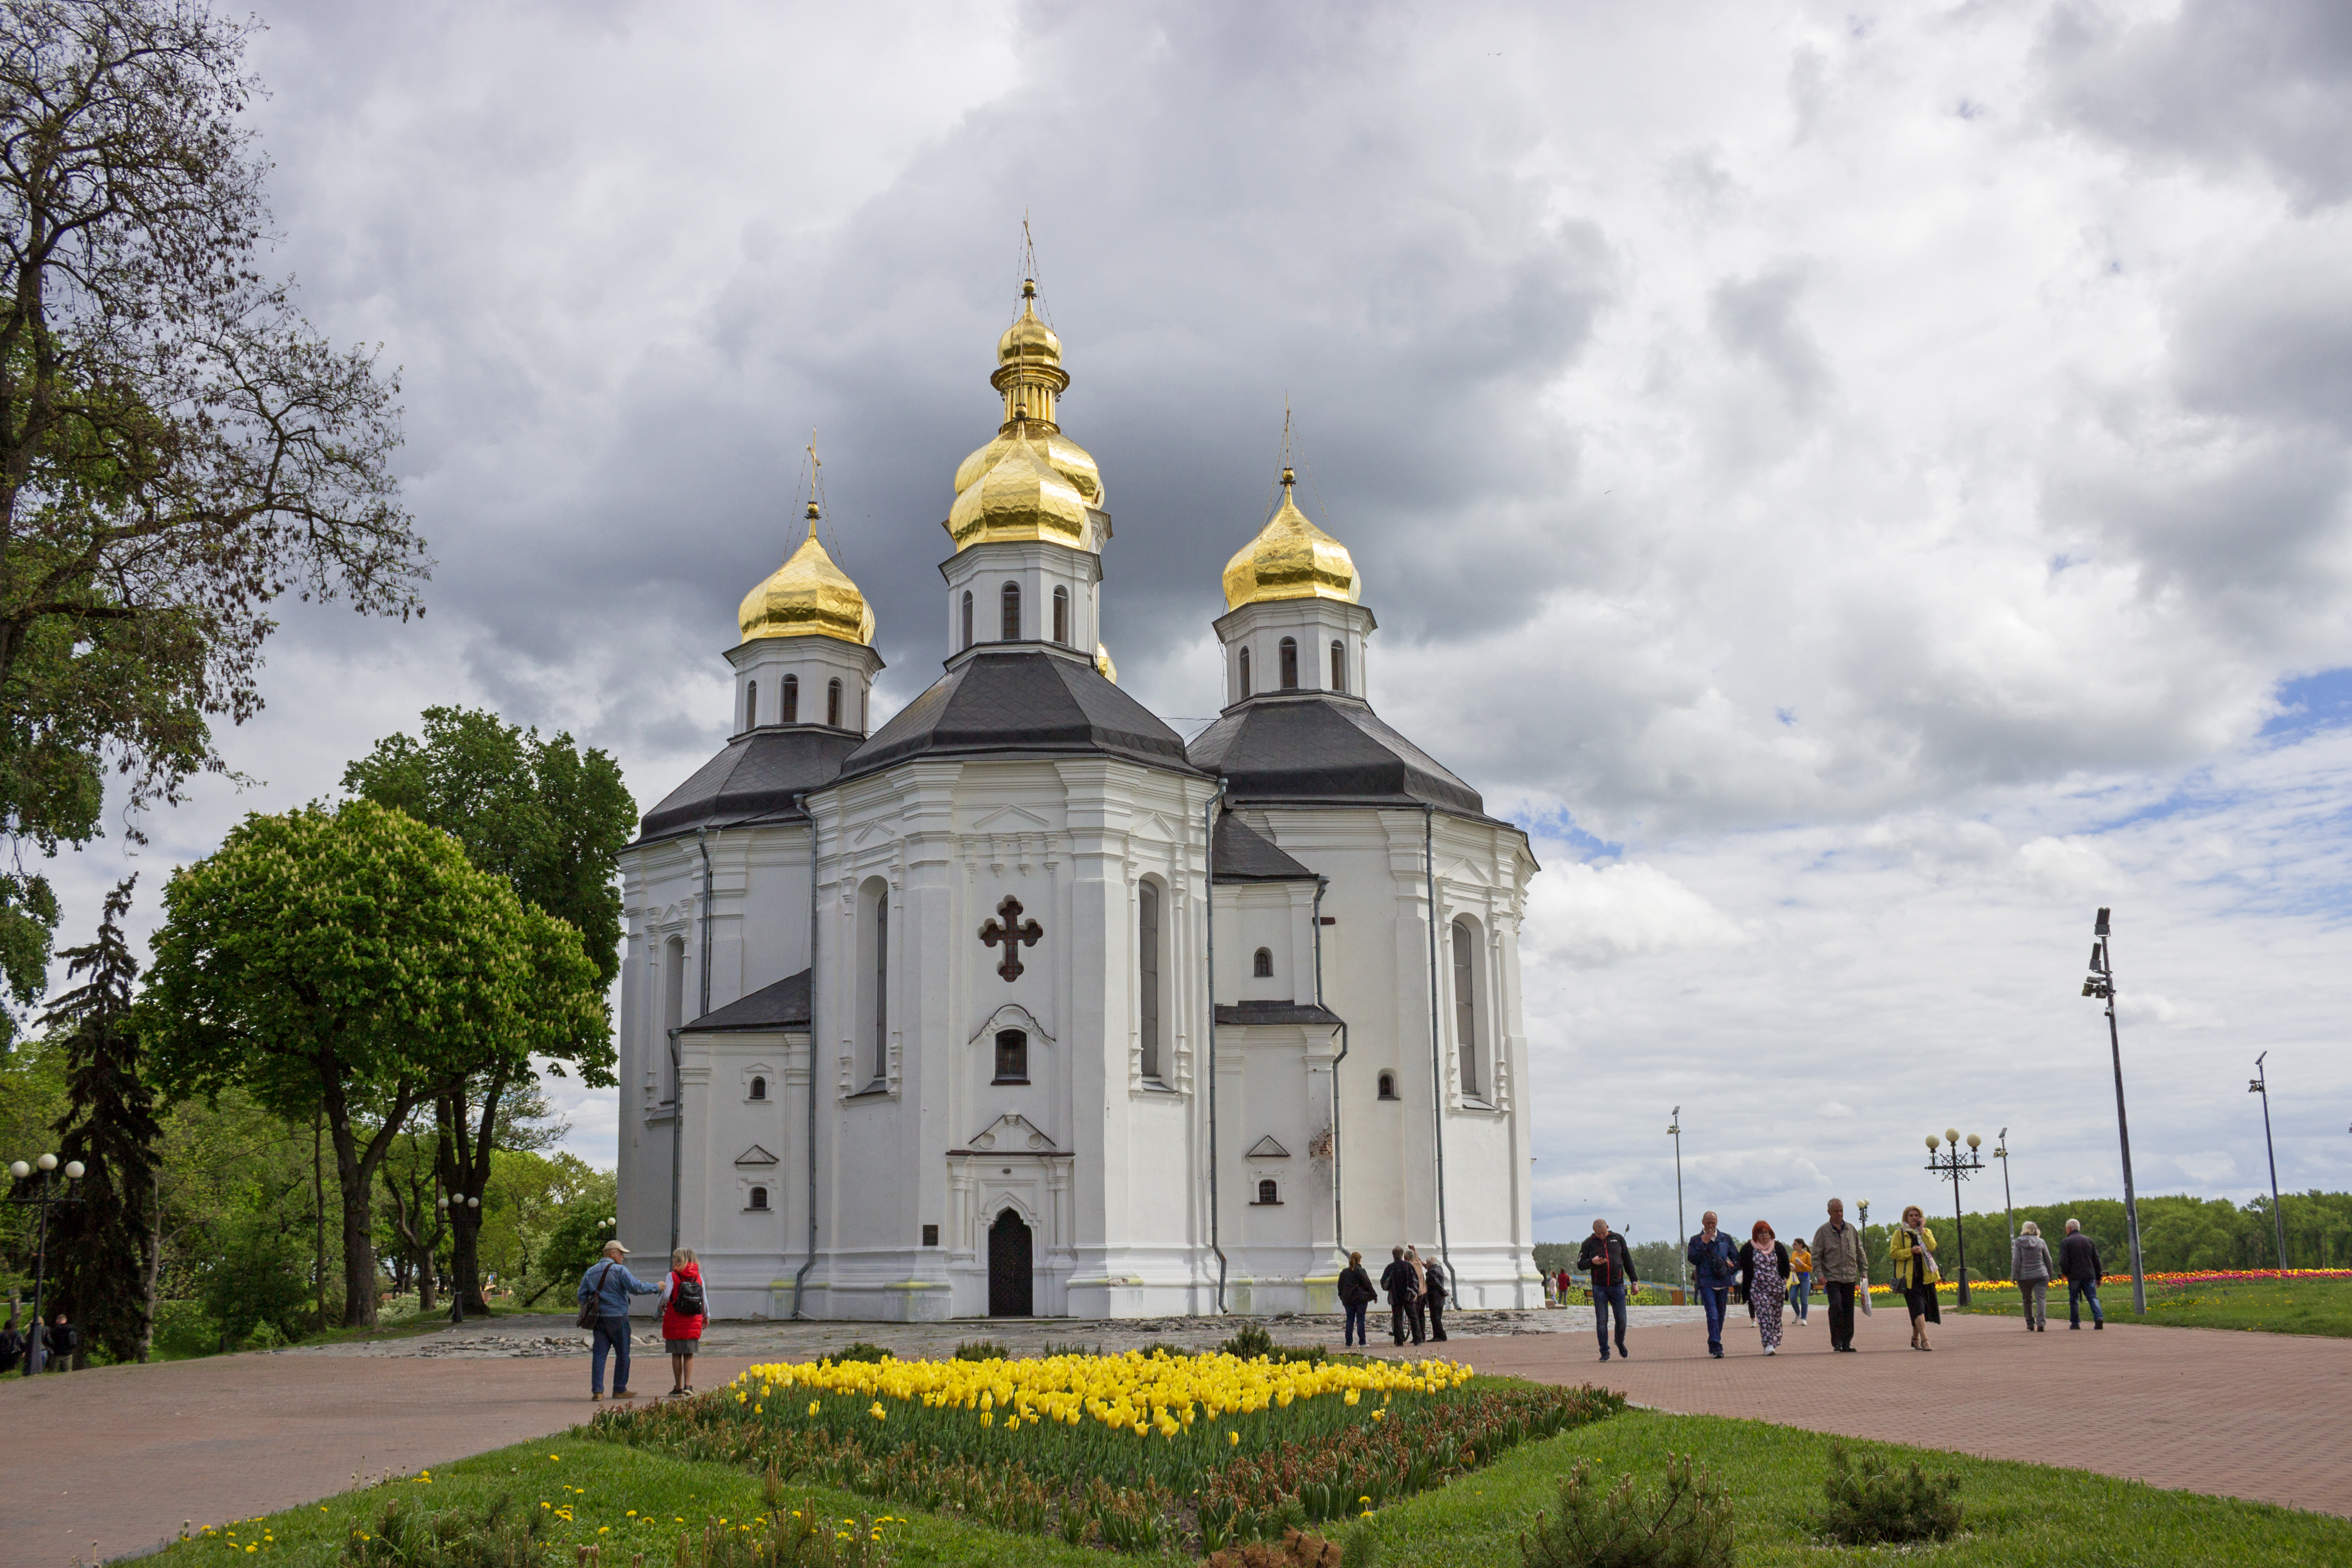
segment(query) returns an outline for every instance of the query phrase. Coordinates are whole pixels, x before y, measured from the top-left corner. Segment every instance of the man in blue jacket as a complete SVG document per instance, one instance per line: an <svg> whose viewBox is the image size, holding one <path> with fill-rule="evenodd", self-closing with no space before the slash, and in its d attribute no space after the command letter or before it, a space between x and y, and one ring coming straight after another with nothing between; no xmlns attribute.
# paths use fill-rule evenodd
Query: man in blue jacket
<svg viewBox="0 0 2352 1568"><path fill-rule="evenodd" d="M1718 1232L1717 1213L1709 1211L1703 1215L1703 1230L1689 1239L1685 1255L1692 1268L1694 1286L1705 1309L1710 1355L1719 1359L1724 1355L1721 1341L1723 1326L1727 1310L1729 1292L1735 1278L1737 1252L1729 1237Z"/></svg>
<svg viewBox="0 0 2352 1568"><path fill-rule="evenodd" d="M583 1275L576 1300L584 1310L593 1300L597 1306L592 1352L592 1400L602 1401L606 1355L609 1350L614 1355L614 1399L633 1398L628 1386L630 1369L630 1331L626 1314L628 1296L656 1293L659 1286L635 1279L623 1261L627 1250L617 1239L605 1243L603 1258Z"/></svg>

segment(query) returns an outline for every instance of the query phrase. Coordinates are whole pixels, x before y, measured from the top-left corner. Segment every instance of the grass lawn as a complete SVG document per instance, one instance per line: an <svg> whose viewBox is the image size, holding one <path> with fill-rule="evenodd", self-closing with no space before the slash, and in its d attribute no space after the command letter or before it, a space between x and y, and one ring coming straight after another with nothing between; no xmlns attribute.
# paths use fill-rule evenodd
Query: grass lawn
<svg viewBox="0 0 2352 1568"><path fill-rule="evenodd" d="M2146 1323L2341 1337L2352 1337L2352 1281L2315 1279L2189 1283L2168 1288L2150 1284ZM1970 1311L2020 1316L2022 1309L2017 1291L1972 1289ZM2128 1281L2102 1284L2101 1301L2110 1320L2135 1321ZM2050 1290L2048 1312L2054 1330L2065 1316L2065 1291L2062 1281ZM1944 1301L1942 1310L1958 1310L1950 1301Z"/></svg>
<svg viewBox="0 0 2352 1568"><path fill-rule="evenodd" d="M1634 1411L1546 1442L1528 1444L1443 1489L1387 1508L1370 1521L1384 1568L1516 1568L1518 1533L1538 1508L1553 1507L1559 1478L1588 1456L1602 1473L1656 1477L1670 1452L1691 1452L1729 1485L1739 1520L1742 1568L1799 1563L1823 1567L1893 1561L2025 1568L2163 1568L2232 1564L2352 1565L2352 1521L2167 1490L2083 1472L1926 1452L1931 1470L1959 1473L1968 1533L1946 1546L1867 1551L1819 1547L1809 1537L1831 1438L1760 1423ZM373 1531L386 1500L398 1495L445 1507L479 1508L504 1494L520 1507L571 1512L553 1538L568 1564L576 1545L593 1542L667 1563L683 1522L723 1519L738 1525L761 1511L761 1481L741 1470L568 1436L498 1450L430 1472L430 1479L390 1481L171 1547L163 1557L175 1568L264 1556L307 1565L331 1565L352 1530ZM906 1511L846 1493L793 1486L785 1490L794 1507L808 1499L837 1519L891 1517L881 1528L893 1563L939 1568L1112 1568L1117 1554Z"/></svg>

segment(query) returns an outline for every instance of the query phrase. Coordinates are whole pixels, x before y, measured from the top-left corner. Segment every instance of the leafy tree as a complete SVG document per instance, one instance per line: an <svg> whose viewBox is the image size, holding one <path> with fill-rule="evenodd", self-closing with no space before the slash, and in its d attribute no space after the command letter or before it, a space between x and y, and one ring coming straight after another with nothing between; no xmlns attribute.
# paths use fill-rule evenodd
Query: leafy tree
<svg viewBox="0 0 2352 1568"><path fill-rule="evenodd" d="M58 1267L58 1305L82 1327L84 1352L100 1347L115 1360L146 1359L151 1331L149 1277L154 1263L156 1151L162 1136L151 1090L142 1079L141 1045L129 1026L137 968L119 925L129 906L135 877L120 883L105 900L101 922L91 944L68 951L68 974L88 977L48 1011L44 1023L67 1031L62 1042L68 1059L68 1108L58 1123L60 1161L81 1161L85 1168L76 1204L58 1210L50 1248Z"/></svg>
<svg viewBox="0 0 2352 1568"><path fill-rule="evenodd" d="M316 805L280 816L249 816L211 857L173 874L142 1016L161 1085L178 1096L243 1088L280 1116L304 1116L322 1105L341 1196L345 1325L373 1323L378 1289L371 1199L378 1166L412 1111L428 1094L474 1064L510 1062L518 1070L532 1054L592 1060L610 1048L604 999L573 930L518 900L507 882L472 868L454 839L402 814L361 799L331 812Z"/></svg>
<svg viewBox="0 0 2352 1568"><path fill-rule="evenodd" d="M22 855L95 837L109 768L134 813L202 771L223 771L210 725L242 721L260 706L256 679L275 601L290 593L375 614L411 615L428 564L388 467L399 437L395 381L379 374L370 351L333 349L302 321L287 285L262 277L257 254L270 236L262 157L239 116L257 86L241 63L249 26L177 0L14 0L0 11L0 822L13 854L0 876L0 983L20 1005L40 994L57 904L44 879L24 868Z"/></svg>
<svg viewBox="0 0 2352 1568"><path fill-rule="evenodd" d="M423 742L395 733L345 770L343 785L359 796L395 808L456 837L477 868L505 878L520 899L576 929L604 987L618 973L621 903L612 875L614 858L635 830L636 809L613 758L600 750L581 751L567 732L548 739L505 722L491 712L444 707L425 711ZM501 1110L521 1079L504 1059L473 1066L434 1089L441 1185L449 1197L453 1280L464 1310L488 1311L480 1283L479 1247L496 1149L518 1146L507 1133L515 1121ZM602 1051L577 1063L590 1082L610 1083L609 1040Z"/></svg>
<svg viewBox="0 0 2352 1568"><path fill-rule="evenodd" d="M615 1172L596 1170L569 1155L559 1155L563 1184L562 1200L549 1225L534 1266L537 1272L521 1304L528 1309L551 1289L572 1287L598 1256L604 1245L614 1238L617 1194Z"/></svg>

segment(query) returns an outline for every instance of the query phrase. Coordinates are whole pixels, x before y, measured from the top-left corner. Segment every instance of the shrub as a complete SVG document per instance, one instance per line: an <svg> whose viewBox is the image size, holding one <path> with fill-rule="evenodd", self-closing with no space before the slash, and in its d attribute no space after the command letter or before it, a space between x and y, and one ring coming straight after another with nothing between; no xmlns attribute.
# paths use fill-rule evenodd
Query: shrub
<svg viewBox="0 0 2352 1568"><path fill-rule="evenodd" d="M1823 1487L1829 1504L1820 1522L1823 1534L1833 1541L1854 1546L1948 1539L1960 1530L1962 1511L1957 1496L1961 1481L1957 1474L1929 1477L1915 1458L1900 1475L1891 1470L1883 1456L1866 1452L1856 1465L1843 1443L1832 1443L1829 1455L1830 1471Z"/></svg>
<svg viewBox="0 0 2352 1568"><path fill-rule="evenodd" d="M1560 1480L1557 1521L1539 1511L1531 1531L1521 1535L1525 1568L1717 1568L1735 1562L1734 1527L1727 1490L1688 1456L1668 1456L1664 1486L1654 1494L1636 1492L1635 1478L1628 1473L1604 1495L1588 1458Z"/></svg>
<svg viewBox="0 0 2352 1568"><path fill-rule="evenodd" d="M895 1358L895 1353L886 1348L865 1342L856 1342L847 1346L831 1352L826 1358L835 1363L877 1363ZM977 1359L961 1357L957 1359Z"/></svg>
<svg viewBox="0 0 2352 1568"><path fill-rule="evenodd" d="M1369 1568L1369 1556L1360 1564L1348 1563L1340 1546L1322 1537L1293 1529L1286 1531L1279 1543L1252 1544L1213 1553L1206 1560L1206 1568ZM1358 1533L1368 1543L1370 1536Z"/></svg>
<svg viewBox="0 0 2352 1568"><path fill-rule="evenodd" d="M1287 1346L1277 1343L1265 1328L1252 1322L1246 1324L1217 1347L1218 1352L1245 1361L1264 1358L1277 1363L1297 1363L1307 1364L1320 1364L1328 1358L1328 1351L1321 1345L1303 1347Z"/></svg>
<svg viewBox="0 0 2352 1568"><path fill-rule="evenodd" d="M993 1341L983 1340L958 1343L950 1359L961 1362L982 1362L1010 1358L1004 1347Z"/></svg>

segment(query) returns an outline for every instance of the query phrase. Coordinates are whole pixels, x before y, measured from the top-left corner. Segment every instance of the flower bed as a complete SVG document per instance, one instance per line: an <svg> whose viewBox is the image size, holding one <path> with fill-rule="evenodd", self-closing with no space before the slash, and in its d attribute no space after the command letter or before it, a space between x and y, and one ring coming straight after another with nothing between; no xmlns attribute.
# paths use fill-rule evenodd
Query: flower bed
<svg viewBox="0 0 2352 1568"><path fill-rule="evenodd" d="M2176 1287L2201 1284L2243 1282L2352 1281L2352 1269L2292 1269L2282 1272L2273 1269L2151 1272L2144 1276L2148 1284ZM2019 1288L2013 1280L1970 1279L1972 1290L2013 1290ZM2129 1285L2132 1276L2127 1272L2105 1274L2102 1285ZM1895 1286L1880 1283L1871 1289L1874 1299L1900 1294ZM1957 1280L1946 1278L1936 1282L1939 1294L1957 1293ZM2064 1281L2061 1279L2049 1281L2053 1289L2063 1289Z"/></svg>
<svg viewBox="0 0 2352 1568"><path fill-rule="evenodd" d="M1471 1369L1446 1362L1285 1363L1231 1355L1128 1354L1017 1360L782 1363L752 1367L725 1388L691 1399L599 1415L591 1432L608 1440L824 1483L925 1509L957 1510L1002 1528L1139 1552L1180 1541L1213 1552L1234 1541L1278 1537L1282 1530L1362 1513L1471 1469L1517 1444L1599 1419L1623 1408L1622 1398L1601 1389L1468 1388Z"/></svg>

